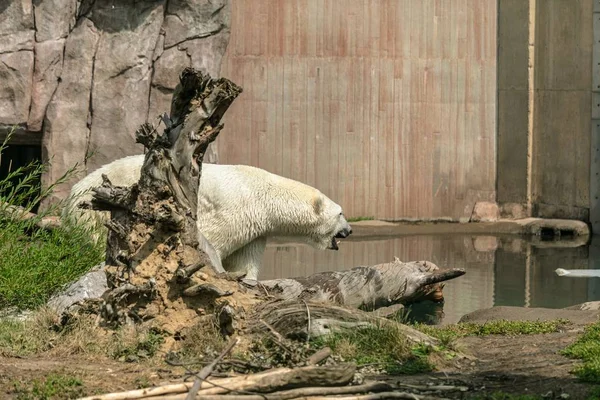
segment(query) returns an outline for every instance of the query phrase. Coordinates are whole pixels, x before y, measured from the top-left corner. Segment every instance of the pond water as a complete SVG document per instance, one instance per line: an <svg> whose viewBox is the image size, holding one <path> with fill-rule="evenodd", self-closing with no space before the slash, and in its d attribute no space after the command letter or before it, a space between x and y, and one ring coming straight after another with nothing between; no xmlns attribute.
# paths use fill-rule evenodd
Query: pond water
<svg viewBox="0 0 600 400"><path fill-rule="evenodd" d="M285 244L269 243L266 249L260 279L266 279L305 276L320 272L349 269L353 267L388 262L397 257L403 261L429 260L442 268L465 268L466 275L447 282L444 290L445 302L441 305L423 304L412 307L410 315L419 320L430 323L448 324L457 322L464 315L475 310L495 306L512 306L561 308L589 301L600 300L600 278L573 278L556 276L556 268L573 269L600 269L600 238L595 237L590 243L574 240L549 241L531 240L513 236L507 237L459 235L420 235L410 236L346 240L341 243L339 251L320 251L301 244Z"/></svg>

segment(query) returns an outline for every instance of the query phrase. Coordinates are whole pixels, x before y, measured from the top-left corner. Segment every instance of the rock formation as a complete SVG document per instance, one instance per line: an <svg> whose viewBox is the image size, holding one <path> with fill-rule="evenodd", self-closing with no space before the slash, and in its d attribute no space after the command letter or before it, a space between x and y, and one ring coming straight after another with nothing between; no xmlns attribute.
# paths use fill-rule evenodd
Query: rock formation
<svg viewBox="0 0 600 400"><path fill-rule="evenodd" d="M54 181L77 162L82 167L77 178L115 159L143 152L143 146L134 143L133 135L139 125L148 120L154 121L158 114L169 110L169 102L180 72L187 65L218 76L229 37L230 0L144 0L132 2L115 0L0 0L0 91L0 136L17 124L19 131L34 139L38 134L44 157L51 165L45 177L46 184ZM68 192L69 183L58 188L48 203L65 197ZM216 154L209 151L205 160L216 163Z"/></svg>

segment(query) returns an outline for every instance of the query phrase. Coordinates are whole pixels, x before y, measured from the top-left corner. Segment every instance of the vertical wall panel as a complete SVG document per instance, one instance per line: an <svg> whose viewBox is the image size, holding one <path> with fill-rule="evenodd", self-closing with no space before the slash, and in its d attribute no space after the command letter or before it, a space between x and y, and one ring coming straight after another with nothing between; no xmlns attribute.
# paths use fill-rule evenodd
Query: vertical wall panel
<svg viewBox="0 0 600 400"><path fill-rule="evenodd" d="M496 62L496 0L270 0L233 0L232 33L222 72L245 89L225 117L225 129L217 142L221 163L249 164L313 185L342 205L348 216L371 216L379 218L468 218L477 200L495 200Z"/></svg>

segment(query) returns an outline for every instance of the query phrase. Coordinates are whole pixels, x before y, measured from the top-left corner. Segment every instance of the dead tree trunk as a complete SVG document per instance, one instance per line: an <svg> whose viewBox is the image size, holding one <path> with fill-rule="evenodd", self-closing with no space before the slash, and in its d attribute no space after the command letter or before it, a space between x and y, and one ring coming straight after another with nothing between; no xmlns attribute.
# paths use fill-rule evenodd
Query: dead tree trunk
<svg viewBox="0 0 600 400"><path fill-rule="evenodd" d="M398 260L390 263L356 268L349 271L317 274L310 277L267 281L252 284L224 272L217 254L198 230L196 224L199 180L204 152L222 128L221 118L233 101L241 92L241 88L226 79L215 79L187 68L181 75L179 84L174 93L169 117L163 116L165 127L162 133L146 122L136 133L136 139L146 147L147 151L139 182L130 188L114 187L105 176L102 186L94 190L92 209L111 211L106 261L110 287L104 295L101 313L106 323L122 323L127 320L149 321L168 332L175 333L200 321L205 314L215 313L224 332L230 334L243 330L253 333L253 319L242 324L239 315L249 315L271 321L275 326L286 326L285 315L278 318L277 309L263 302L274 297L289 300L301 300L309 313L312 307L323 317L315 321L316 326L327 319L359 324L363 318L374 318L357 310L351 322L338 305L355 308L370 309L397 303L406 303L427 299L442 301L441 282L464 274L463 270L441 270L429 262L403 263ZM256 312L254 307L262 303L265 307Z"/></svg>
<svg viewBox="0 0 600 400"><path fill-rule="evenodd" d="M217 273L224 272L218 255L196 228L198 192L202 159L209 144L214 141L223 126L220 121L225 112L242 89L226 79L213 80L208 76L188 68L181 73L180 82L173 95L170 114L162 116L165 127L161 134L149 123L142 125L136 133L136 138L147 150L139 182L130 188L114 187L105 176L103 185L93 191L92 208L99 210L110 210L112 219L107 224L109 231L106 260L111 288L104 296L103 316L106 320L115 322L130 318L142 320L189 309L192 313L183 317L186 322L193 322L195 315L203 313L201 302L185 303L183 293L198 282L191 282L190 274L207 265Z"/></svg>

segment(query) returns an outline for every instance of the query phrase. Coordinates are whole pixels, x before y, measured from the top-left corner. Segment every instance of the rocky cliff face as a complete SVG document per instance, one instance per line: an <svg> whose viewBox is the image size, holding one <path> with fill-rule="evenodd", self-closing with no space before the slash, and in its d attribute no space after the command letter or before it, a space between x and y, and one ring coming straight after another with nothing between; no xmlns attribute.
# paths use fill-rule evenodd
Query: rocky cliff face
<svg viewBox="0 0 600 400"><path fill-rule="evenodd" d="M155 121L158 114L169 110L171 94L177 83L179 74L186 65L199 68L217 77L229 37L230 15L230 0L0 0L0 126L0 132L18 124L25 131L40 133L44 157L52 164L45 178L45 184L52 183L76 163L84 167L79 177L110 161L129 155L141 153L143 148L134 141L135 129L146 120ZM50 202L66 196L70 184L58 188ZM216 162L216 154L207 154L209 162Z"/></svg>

